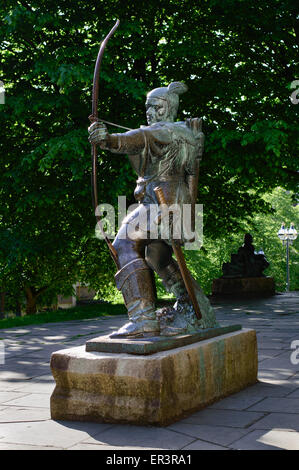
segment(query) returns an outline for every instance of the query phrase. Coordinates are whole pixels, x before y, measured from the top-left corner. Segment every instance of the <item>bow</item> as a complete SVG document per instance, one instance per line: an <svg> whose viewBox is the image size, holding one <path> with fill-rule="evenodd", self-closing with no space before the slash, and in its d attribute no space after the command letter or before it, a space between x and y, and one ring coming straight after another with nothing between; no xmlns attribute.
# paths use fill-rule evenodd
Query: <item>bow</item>
<svg viewBox="0 0 299 470"><path fill-rule="evenodd" d="M94 73L93 83L92 98L92 114L88 117L91 123L98 121L98 107L99 85L99 80L100 68L105 48L110 38L114 33L118 27L119 23L118 19L115 24L111 30L102 42L97 58ZM92 192L93 205L95 212L98 205L97 180L97 149L96 144L92 144ZM100 217L96 213L97 224L101 231L110 251L112 258L118 268L117 253L111 242L104 231L102 225Z"/></svg>

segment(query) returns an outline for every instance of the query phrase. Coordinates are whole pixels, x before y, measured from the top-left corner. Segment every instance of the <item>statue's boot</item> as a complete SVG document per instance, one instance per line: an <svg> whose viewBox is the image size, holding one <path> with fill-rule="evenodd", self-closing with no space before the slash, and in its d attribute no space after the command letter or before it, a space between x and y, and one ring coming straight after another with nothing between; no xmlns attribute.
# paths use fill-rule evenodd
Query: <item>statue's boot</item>
<svg viewBox="0 0 299 470"><path fill-rule="evenodd" d="M173 258L170 263L165 267L157 272L167 292L172 293L176 297L176 301L173 306L163 307L157 311L158 315L157 314L158 318L165 317L172 320L174 316L180 312L184 311L187 307L192 305L188 294L181 274L177 263Z"/></svg>
<svg viewBox="0 0 299 470"><path fill-rule="evenodd" d="M196 297L202 314L202 319L198 320L195 314L193 306L187 291L177 263L173 258L170 263L162 269L158 270L157 274L161 277L163 284L167 291L173 293L176 298L176 301L173 306L160 308L156 313L157 318L160 322L160 334L168 336L195 332L202 328L214 327L216 324L216 320L214 312L207 297L204 294L199 285L191 275L191 279Z"/></svg>
<svg viewBox="0 0 299 470"><path fill-rule="evenodd" d="M134 337L155 336L159 334L159 324L156 319L155 308L155 298L152 274L146 262L141 258L137 258L127 264L116 273L115 277L117 289L122 292L130 321L110 336L111 338L126 337Z"/></svg>

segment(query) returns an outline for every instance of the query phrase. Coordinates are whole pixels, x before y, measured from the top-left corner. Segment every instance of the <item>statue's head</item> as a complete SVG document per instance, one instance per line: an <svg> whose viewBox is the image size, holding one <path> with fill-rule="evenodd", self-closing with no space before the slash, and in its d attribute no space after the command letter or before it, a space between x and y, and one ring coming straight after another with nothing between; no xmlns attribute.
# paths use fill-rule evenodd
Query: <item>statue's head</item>
<svg viewBox="0 0 299 470"><path fill-rule="evenodd" d="M245 234L244 239L244 243L245 245L249 245L252 244L253 240L253 238L251 234L250 233L246 233L248 234Z"/></svg>
<svg viewBox="0 0 299 470"><path fill-rule="evenodd" d="M173 82L167 87L163 87L157 88L151 91L147 94L146 105L146 115L148 124L150 125L157 122L164 121L169 121L173 122L175 119L177 114L179 103L179 95L187 91L187 86L180 82Z"/></svg>

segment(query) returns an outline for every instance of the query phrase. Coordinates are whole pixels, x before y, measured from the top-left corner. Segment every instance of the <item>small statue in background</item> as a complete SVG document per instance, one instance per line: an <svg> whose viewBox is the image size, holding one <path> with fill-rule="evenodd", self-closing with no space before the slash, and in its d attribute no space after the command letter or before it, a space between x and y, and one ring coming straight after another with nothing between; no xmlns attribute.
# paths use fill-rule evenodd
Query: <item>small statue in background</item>
<svg viewBox="0 0 299 470"><path fill-rule="evenodd" d="M263 253L256 254L254 248L252 244L253 239L251 234L246 234L244 238L244 242L243 246L239 248L237 254L231 254L231 263L224 263L222 267L223 274L222 278L236 278L259 277L264 277L263 271L268 267L269 267L269 263L265 257Z"/></svg>

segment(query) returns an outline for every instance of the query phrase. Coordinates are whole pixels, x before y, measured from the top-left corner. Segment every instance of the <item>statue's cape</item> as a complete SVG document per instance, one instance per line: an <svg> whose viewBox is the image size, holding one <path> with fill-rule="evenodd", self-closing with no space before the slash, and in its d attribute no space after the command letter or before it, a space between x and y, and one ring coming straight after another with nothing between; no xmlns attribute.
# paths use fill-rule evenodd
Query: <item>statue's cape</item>
<svg viewBox="0 0 299 470"><path fill-rule="evenodd" d="M187 126L186 122L160 122L147 126L141 126L140 129L144 136L144 149L137 155L129 155L133 167L139 175L144 176L150 169L153 174L153 167L157 165L157 175L177 174L183 171L192 175L195 159L200 157L201 151L203 132L194 132Z"/></svg>

